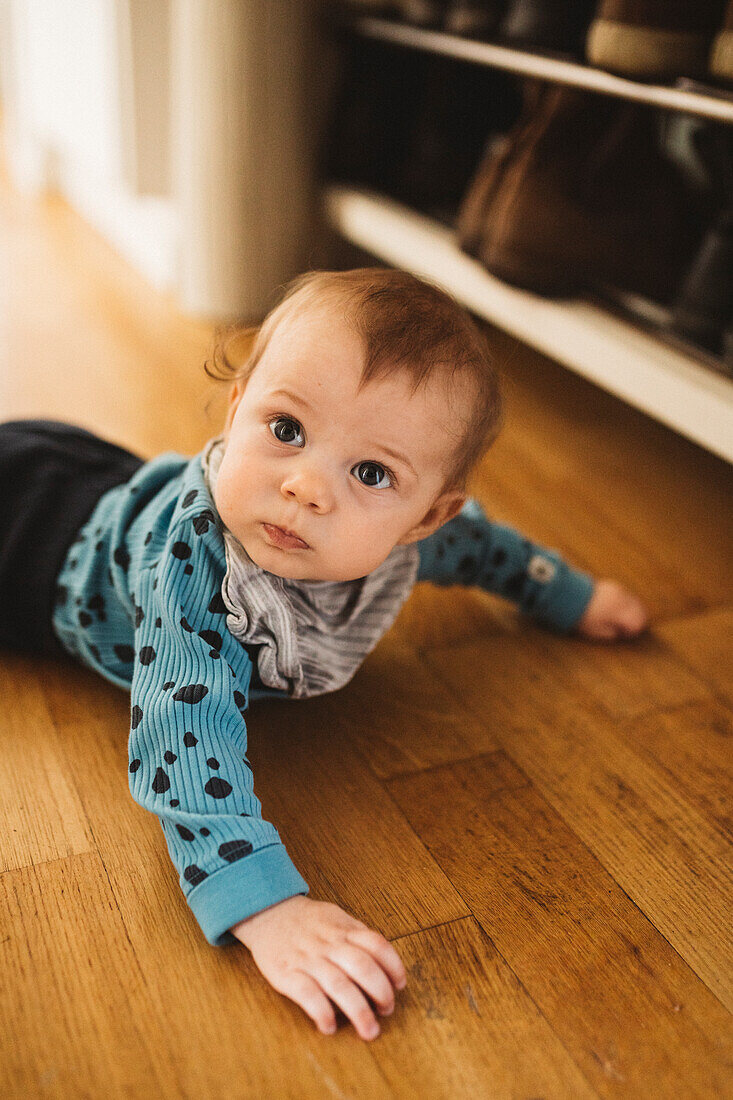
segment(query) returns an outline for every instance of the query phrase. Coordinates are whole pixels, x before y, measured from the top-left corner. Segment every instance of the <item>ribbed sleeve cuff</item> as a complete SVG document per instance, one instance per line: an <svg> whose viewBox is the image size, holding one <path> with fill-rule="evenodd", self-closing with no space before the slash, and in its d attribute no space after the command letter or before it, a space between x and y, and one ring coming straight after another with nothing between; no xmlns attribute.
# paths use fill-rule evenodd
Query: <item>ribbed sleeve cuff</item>
<svg viewBox="0 0 733 1100"><path fill-rule="evenodd" d="M282 844L272 844L208 876L188 894L186 900L209 943L215 946L222 946L239 942L228 930L234 925L252 915L278 902L297 894L307 894L310 888L295 867Z"/></svg>
<svg viewBox="0 0 733 1100"><path fill-rule="evenodd" d="M594 590L594 581L592 577L561 562L557 577L548 587L543 596L542 603L537 605L532 617L559 632L566 633L571 631L586 609Z"/></svg>

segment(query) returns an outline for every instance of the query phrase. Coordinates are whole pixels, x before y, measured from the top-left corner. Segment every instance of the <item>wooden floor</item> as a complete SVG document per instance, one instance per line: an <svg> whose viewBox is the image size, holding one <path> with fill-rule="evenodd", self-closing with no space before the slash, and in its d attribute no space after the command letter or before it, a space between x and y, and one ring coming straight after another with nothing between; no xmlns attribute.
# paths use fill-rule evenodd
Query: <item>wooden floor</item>
<svg viewBox="0 0 733 1100"><path fill-rule="evenodd" d="M408 968L408 984L376 1042L362 1042L344 1018L335 1037L321 1036L301 1009L266 985L245 947L209 947L181 895L158 820L133 802L127 786L128 696L74 663L0 655L0 1096L9 1097L314 1098L720 1098L733 1095L733 874L731 629L733 625L731 470L723 462L498 332L492 336L508 394L507 427L483 465L475 492L493 517L516 525L592 572L619 578L647 597L654 627L641 641L613 646L556 637L519 618L511 606L478 591L417 587L392 629L344 691L307 702L255 702L248 713L249 749L259 797L316 897L334 901L391 938ZM214 329L179 317L170 299L152 292L61 201L27 202L0 184L0 419L40 416L71 420L150 457L165 449L193 455L220 426L225 396L202 372Z"/></svg>

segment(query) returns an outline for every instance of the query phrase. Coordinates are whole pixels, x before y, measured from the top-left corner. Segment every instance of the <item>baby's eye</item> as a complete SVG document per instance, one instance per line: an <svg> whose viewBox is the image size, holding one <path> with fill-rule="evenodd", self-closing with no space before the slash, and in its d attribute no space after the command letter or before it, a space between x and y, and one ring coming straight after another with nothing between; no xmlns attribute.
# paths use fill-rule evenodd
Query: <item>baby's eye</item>
<svg viewBox="0 0 733 1100"><path fill-rule="evenodd" d="M303 443L297 443L298 436L303 434L297 421L289 417L284 416L280 416L270 421L270 428L272 432L279 441L286 443L295 443L300 447Z"/></svg>
<svg viewBox="0 0 733 1100"><path fill-rule="evenodd" d="M377 463L369 461L365 461L356 465L353 469L357 471L357 479L363 484L369 487L381 489L392 487L392 479L390 474L384 467ZM387 483L383 482L383 478L388 478Z"/></svg>

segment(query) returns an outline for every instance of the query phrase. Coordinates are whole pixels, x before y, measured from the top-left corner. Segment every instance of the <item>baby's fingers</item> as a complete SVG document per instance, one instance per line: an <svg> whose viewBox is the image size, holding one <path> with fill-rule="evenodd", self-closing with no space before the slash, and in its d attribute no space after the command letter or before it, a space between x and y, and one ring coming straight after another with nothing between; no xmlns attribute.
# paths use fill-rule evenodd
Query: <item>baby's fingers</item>
<svg viewBox="0 0 733 1100"><path fill-rule="evenodd" d="M289 971L273 985L275 989L295 1002L312 1018L321 1032L325 1034L332 1034L336 1029L336 1017L333 1007L316 980L308 974L296 969Z"/></svg>
<svg viewBox="0 0 733 1100"><path fill-rule="evenodd" d="M379 1033L379 1026L368 1002L356 985L341 969L325 958L312 962L312 972L322 989L352 1022L358 1034L364 1039L374 1039Z"/></svg>
<svg viewBox="0 0 733 1100"><path fill-rule="evenodd" d="M396 950L388 940L375 930L364 926L351 928L346 932L346 938L350 943L363 948L372 955L391 979L395 987L399 990L405 987L407 979L405 968Z"/></svg>
<svg viewBox="0 0 733 1100"><path fill-rule="evenodd" d="M394 1008L394 991L391 981L372 955L362 948L343 940L336 943L329 949L328 957L361 987L378 1007L381 1015L390 1015Z"/></svg>

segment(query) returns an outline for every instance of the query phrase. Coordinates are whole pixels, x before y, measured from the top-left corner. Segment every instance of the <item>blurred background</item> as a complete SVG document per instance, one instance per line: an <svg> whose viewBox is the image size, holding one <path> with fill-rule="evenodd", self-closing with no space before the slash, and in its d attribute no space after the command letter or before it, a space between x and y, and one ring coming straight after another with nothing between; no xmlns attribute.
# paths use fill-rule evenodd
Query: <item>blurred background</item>
<svg viewBox="0 0 733 1100"><path fill-rule="evenodd" d="M733 3L714 0L660 15L660 5L629 0L305 0L3 0L0 4L0 75L6 179L18 201L58 195L115 251L150 290L166 296L183 317L214 325L260 321L290 278L307 268L380 262L408 268L440 283L483 320L612 392L722 457L731 458L733 346L733 61ZM6 247L6 290L20 274Z"/></svg>

